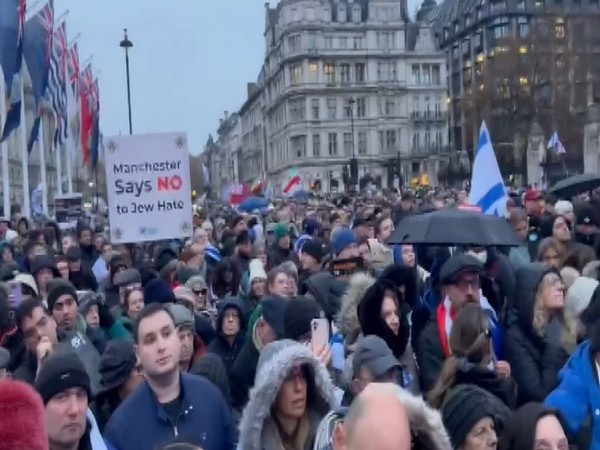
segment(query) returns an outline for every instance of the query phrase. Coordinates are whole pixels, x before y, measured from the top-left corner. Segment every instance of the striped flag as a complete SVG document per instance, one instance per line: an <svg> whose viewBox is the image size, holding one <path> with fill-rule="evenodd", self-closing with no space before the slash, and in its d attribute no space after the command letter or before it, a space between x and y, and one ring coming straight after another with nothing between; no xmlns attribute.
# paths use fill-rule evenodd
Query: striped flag
<svg viewBox="0 0 600 450"><path fill-rule="evenodd" d="M558 155L562 154L566 154L566 151L564 147L559 138L558 133L554 131L547 146L548 149L552 149Z"/></svg>
<svg viewBox="0 0 600 450"><path fill-rule="evenodd" d="M55 148L65 143L68 136L68 129L67 92L67 71L66 66L68 51L66 34L65 21L55 29L52 41L52 51L50 59L50 66L48 83L47 98L51 106L55 116L56 127L53 141Z"/></svg>
<svg viewBox="0 0 600 450"><path fill-rule="evenodd" d="M289 194L293 193L294 188L301 185L301 179L296 168L292 168L290 171L290 178L288 182L284 187L283 192L285 194Z"/></svg>

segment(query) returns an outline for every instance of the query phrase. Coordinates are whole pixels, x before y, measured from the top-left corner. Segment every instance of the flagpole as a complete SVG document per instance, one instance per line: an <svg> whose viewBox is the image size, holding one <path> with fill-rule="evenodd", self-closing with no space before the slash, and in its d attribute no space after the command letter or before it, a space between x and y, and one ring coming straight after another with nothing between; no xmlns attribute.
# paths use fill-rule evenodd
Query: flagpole
<svg viewBox="0 0 600 450"><path fill-rule="evenodd" d="M21 152L23 195L23 208L21 212L23 216L29 218L31 217L30 198L29 173L29 153L27 149L27 137L26 114L25 106L24 83L25 83L23 74L22 73L20 86L21 92L21 111L20 130Z"/></svg>
<svg viewBox="0 0 600 450"><path fill-rule="evenodd" d="M62 145L58 145L55 147L56 159L57 184L57 191L58 195L62 195L63 193L62 182L62 157L61 152L62 154Z"/></svg>
<svg viewBox="0 0 600 450"><path fill-rule="evenodd" d="M71 156L69 150L70 149L67 149L66 156L66 160L67 182L67 191L69 194L73 193L72 172L72 165Z"/></svg>
<svg viewBox="0 0 600 450"><path fill-rule="evenodd" d="M43 114L40 117L40 124L38 144L38 149L40 153L39 160L41 174L42 194L42 210L44 215L48 215L48 193L46 177L45 150L44 133L45 135L44 124L44 119Z"/></svg>
<svg viewBox="0 0 600 450"><path fill-rule="evenodd" d="M7 140L6 140L0 144L0 150L2 154L2 167L3 189L3 205L4 211L3 216L6 218L10 218L10 190L9 167L9 158L8 152L9 152ZM6 105L6 89L4 81L4 77L0 69L0 112L2 117L2 121L6 122L6 114L7 110ZM0 128L3 128L5 124L0 124Z"/></svg>

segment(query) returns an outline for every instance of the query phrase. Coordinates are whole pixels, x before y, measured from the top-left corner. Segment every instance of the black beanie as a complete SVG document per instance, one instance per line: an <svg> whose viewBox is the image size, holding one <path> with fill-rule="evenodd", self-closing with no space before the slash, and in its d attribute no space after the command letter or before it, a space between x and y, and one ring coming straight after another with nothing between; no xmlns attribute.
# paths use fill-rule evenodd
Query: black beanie
<svg viewBox="0 0 600 450"><path fill-rule="evenodd" d="M316 239L308 239L304 244L301 249L301 253L305 253L314 258L317 262L321 262L324 256L323 244L320 240Z"/></svg>
<svg viewBox="0 0 600 450"><path fill-rule="evenodd" d="M311 320L325 316L318 302L311 298L305 297L301 297L293 300L290 300L285 310L284 317L284 321L285 339L298 340L310 332Z"/></svg>
<svg viewBox="0 0 600 450"><path fill-rule="evenodd" d="M497 433L500 433L511 414L510 409L497 397L485 390L475 385L469 384L461 384L452 389L447 395L446 399L441 409L442 418L444 425L450 436L453 448L462 448L467 436L480 419L490 417L494 421Z"/></svg>
<svg viewBox="0 0 600 450"><path fill-rule="evenodd" d="M83 364L75 353L57 353L50 356L43 364L39 372L34 384L35 389L39 392L45 405L56 395L68 389L79 387L84 389L87 393L89 401L91 398L91 390L90 379Z"/></svg>
<svg viewBox="0 0 600 450"><path fill-rule="evenodd" d="M69 281L62 279L53 279L48 283L47 288L48 293L47 298L48 311L53 312L53 306L60 296L65 295L71 295L78 304L78 299L77 292L75 288Z"/></svg>

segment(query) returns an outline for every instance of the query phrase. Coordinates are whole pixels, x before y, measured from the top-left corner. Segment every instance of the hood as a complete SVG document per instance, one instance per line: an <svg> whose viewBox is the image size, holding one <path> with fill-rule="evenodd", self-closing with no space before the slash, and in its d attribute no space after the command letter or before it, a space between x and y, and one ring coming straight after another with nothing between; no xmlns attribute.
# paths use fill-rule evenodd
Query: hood
<svg viewBox="0 0 600 450"><path fill-rule="evenodd" d="M319 303L323 309L327 318L332 320L339 311L343 296L347 290L348 285L345 281L336 279L334 275L328 272L321 272L309 277L305 282L307 293L313 296Z"/></svg>
<svg viewBox="0 0 600 450"><path fill-rule="evenodd" d="M307 409L323 417L334 408L336 403L333 385L328 371L316 358L308 347L290 340L280 340L267 345L261 352L258 363L254 386L250 392L250 397L248 403L244 409L239 428L240 432L240 448L247 449L261 449L261 437L266 421L270 416L271 405L273 404L286 376L293 367L299 365L306 365L310 367L313 380L309 380Z"/></svg>
<svg viewBox="0 0 600 450"><path fill-rule="evenodd" d="M359 273L352 276L350 280L348 289L342 298L342 305L337 320L337 326L346 341L349 345L354 343L360 333L360 325L358 317L358 306L367 290L376 281L372 277L365 273Z"/></svg>
<svg viewBox="0 0 600 450"><path fill-rule="evenodd" d="M246 324L245 315L245 309L242 302L240 298L234 297L228 297L220 304L218 308L217 323L217 332L220 333L221 328L223 319L223 315L226 309L231 308L237 308L240 319L240 334L243 336Z"/></svg>
<svg viewBox="0 0 600 450"><path fill-rule="evenodd" d="M414 438L413 448L421 450L452 450L452 446L448 435L443 424L439 411L429 407L421 397L414 396L408 391L398 387L398 398L407 411L411 431Z"/></svg>
<svg viewBox="0 0 600 450"><path fill-rule="evenodd" d="M582 276L592 278L600 281L600 261L595 260L590 262L583 267L582 272Z"/></svg>
<svg viewBox="0 0 600 450"><path fill-rule="evenodd" d="M559 273L554 269L550 268L546 265L542 263L533 263L519 269L516 274L516 281L515 290L517 297L515 304L515 308L519 325L525 330L529 331L533 331L534 308L537 290L544 276L551 272Z"/></svg>

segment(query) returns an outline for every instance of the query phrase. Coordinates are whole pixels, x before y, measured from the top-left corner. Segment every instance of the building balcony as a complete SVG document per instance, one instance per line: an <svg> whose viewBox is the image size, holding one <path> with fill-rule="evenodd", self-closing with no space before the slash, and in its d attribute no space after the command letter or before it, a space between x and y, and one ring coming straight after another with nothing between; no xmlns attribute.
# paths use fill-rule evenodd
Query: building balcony
<svg viewBox="0 0 600 450"><path fill-rule="evenodd" d="M429 145L421 145L417 146L413 145L410 151L410 156L416 157L423 158L433 155L437 155L441 153L443 148L441 145L431 144Z"/></svg>
<svg viewBox="0 0 600 450"><path fill-rule="evenodd" d="M446 122L449 114L445 111L426 110L424 111L411 111L410 116L411 121L415 123L426 122Z"/></svg>

